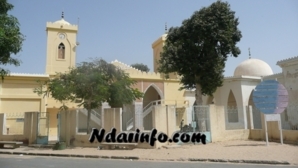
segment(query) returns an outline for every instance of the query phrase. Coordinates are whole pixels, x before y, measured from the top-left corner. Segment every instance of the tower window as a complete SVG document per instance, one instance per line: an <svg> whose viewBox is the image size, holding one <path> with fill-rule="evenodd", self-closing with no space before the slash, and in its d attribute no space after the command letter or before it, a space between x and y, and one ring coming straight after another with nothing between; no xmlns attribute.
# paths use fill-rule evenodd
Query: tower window
<svg viewBox="0 0 298 168"><path fill-rule="evenodd" d="M58 59L65 59L65 47L63 43L60 43L58 47Z"/></svg>

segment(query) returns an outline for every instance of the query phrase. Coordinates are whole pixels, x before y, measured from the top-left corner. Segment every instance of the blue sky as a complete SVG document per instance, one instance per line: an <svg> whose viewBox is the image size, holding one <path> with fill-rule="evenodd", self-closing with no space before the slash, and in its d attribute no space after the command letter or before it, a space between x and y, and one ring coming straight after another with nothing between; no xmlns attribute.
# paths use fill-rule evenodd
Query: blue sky
<svg viewBox="0 0 298 168"><path fill-rule="evenodd" d="M79 32L77 41L79 41L80 45L77 50L77 62L87 61L89 58L100 57L109 62L116 59L127 64L140 63L147 64L150 69L153 70L153 58L152 43L164 33L165 22L167 22L168 28L174 26L180 26L182 21L190 17L194 11L198 10L213 3L216 0L153 0L149 1L143 0L86 0L82 1L56 0L8 0L8 2L14 5L14 9L10 13L18 18L21 26L21 32L27 37L24 42L22 51L15 56L23 62L19 67L10 66L6 67L12 72L25 73L45 73L46 53L46 22L52 22L60 20L62 10L66 20L72 24L77 24L79 18ZM298 55L298 0L229 0L232 10L235 11L240 23L239 28L242 33L242 40L237 44L241 50L241 55L237 58L230 57L226 63L225 76L232 76L237 65L248 58L248 48L251 47L251 54L253 58L261 59L270 65L274 73L278 73L282 71L276 64L277 61Z"/></svg>

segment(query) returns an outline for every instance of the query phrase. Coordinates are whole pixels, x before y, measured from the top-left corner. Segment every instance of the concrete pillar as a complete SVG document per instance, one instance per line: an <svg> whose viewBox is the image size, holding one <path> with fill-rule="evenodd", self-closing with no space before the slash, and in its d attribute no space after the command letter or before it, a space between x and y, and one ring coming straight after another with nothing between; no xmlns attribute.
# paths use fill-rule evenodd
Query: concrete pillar
<svg viewBox="0 0 298 168"><path fill-rule="evenodd" d="M168 130L167 129L167 134L168 136L172 136L172 135L176 130L177 132L176 127L176 107L173 105L169 105L168 108L167 119L168 117L167 122L168 120L167 124Z"/></svg>
<svg viewBox="0 0 298 168"><path fill-rule="evenodd" d="M72 110L68 111L64 111L60 112L60 124L61 122L60 129L60 142L65 142L67 146L70 146L74 140L75 136L77 132L77 112L78 114L77 110Z"/></svg>
<svg viewBox="0 0 298 168"><path fill-rule="evenodd" d="M135 108L134 112L135 111L133 115L134 119L134 129L144 130L143 121L143 102L135 102L134 105L134 110Z"/></svg>
<svg viewBox="0 0 298 168"><path fill-rule="evenodd" d="M193 110L193 106L189 106L186 108L187 118L186 123L192 123L193 119L193 113L192 115Z"/></svg>
<svg viewBox="0 0 298 168"><path fill-rule="evenodd" d="M104 109L109 108L111 108L107 102L103 103L102 102L101 111L101 126L103 129L104 125Z"/></svg>
<svg viewBox="0 0 298 168"><path fill-rule="evenodd" d="M166 113L167 106L154 106L152 110L152 127L156 129L159 132L157 133L161 132L165 134L167 134L167 127L168 123L167 116L167 111ZM156 141L154 145L154 148L156 148L160 147L164 145L167 145L168 143L165 144L160 142Z"/></svg>
<svg viewBox="0 0 298 168"><path fill-rule="evenodd" d="M247 115L248 125L248 129L254 129L253 115L252 110L252 106L247 106Z"/></svg>
<svg viewBox="0 0 298 168"><path fill-rule="evenodd" d="M28 138L28 143L31 144L32 142L31 134L33 133L32 126L33 126L32 121L33 113L31 112L25 112L24 119L24 135L27 140Z"/></svg>
<svg viewBox="0 0 298 168"><path fill-rule="evenodd" d="M75 140L75 137L77 129L77 122L76 124L77 118L77 114L76 110L70 110L72 111L67 111L67 121L68 125L67 123L66 145L70 146L73 145L73 141Z"/></svg>
<svg viewBox="0 0 298 168"><path fill-rule="evenodd" d="M262 140L266 140L266 136L265 125L265 118L264 113L260 112L261 117L260 115L261 119L262 127L262 132L261 130L262 133L262 137L261 135L262 139Z"/></svg>
<svg viewBox="0 0 298 168"><path fill-rule="evenodd" d="M223 132L225 132L225 127L226 129L225 123L226 125L225 118L225 114L226 116L224 106L220 106L210 105L209 108L210 127L212 142L222 141L221 137Z"/></svg>
<svg viewBox="0 0 298 168"><path fill-rule="evenodd" d="M248 124L247 113L247 109L244 105L242 108L242 113L243 111L242 115L243 119L242 117L243 121L243 123L242 121L244 128L244 129L248 129Z"/></svg>
<svg viewBox="0 0 298 168"><path fill-rule="evenodd" d="M0 136L5 135L7 134L6 129L6 114L4 113L0 113Z"/></svg>
<svg viewBox="0 0 298 168"><path fill-rule="evenodd" d="M110 108L108 109L104 109L104 120L106 121L103 128L108 132L113 128L114 128L118 131L116 132L117 134L120 133L122 130L122 108Z"/></svg>
<svg viewBox="0 0 298 168"><path fill-rule="evenodd" d="M38 131L38 112L25 112L24 123L24 135L27 140L28 138L28 144L31 144L36 143Z"/></svg>

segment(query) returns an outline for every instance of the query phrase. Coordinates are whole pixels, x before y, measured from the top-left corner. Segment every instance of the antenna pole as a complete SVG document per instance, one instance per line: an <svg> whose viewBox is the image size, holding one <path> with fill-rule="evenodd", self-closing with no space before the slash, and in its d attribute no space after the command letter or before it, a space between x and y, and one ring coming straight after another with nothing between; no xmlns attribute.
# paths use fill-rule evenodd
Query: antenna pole
<svg viewBox="0 0 298 168"><path fill-rule="evenodd" d="M79 28L79 23L80 19L78 16L77 21L77 25Z"/></svg>

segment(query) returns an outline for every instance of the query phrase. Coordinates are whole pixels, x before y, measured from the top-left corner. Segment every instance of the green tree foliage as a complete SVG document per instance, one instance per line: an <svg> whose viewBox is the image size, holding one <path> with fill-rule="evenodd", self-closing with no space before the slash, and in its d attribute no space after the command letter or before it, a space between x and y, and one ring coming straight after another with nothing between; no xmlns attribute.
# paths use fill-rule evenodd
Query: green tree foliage
<svg viewBox="0 0 298 168"><path fill-rule="evenodd" d="M202 95L212 95L218 87L222 86L224 76L223 75L226 59L227 61L228 56L232 56L236 57L240 54L240 50L235 44L240 41L242 36L240 31L237 26L239 25L238 18L235 18L235 12L231 11L230 6L227 2L217 1L210 5L209 7L205 7L195 12L190 18L183 21L181 26L179 27L170 28L167 37L159 63L159 72L165 73L167 78L169 73L175 72L181 76L181 83L183 86L179 89L192 89L196 88L196 105L202 105Z"/></svg>
<svg viewBox="0 0 298 168"><path fill-rule="evenodd" d="M70 71L65 73L57 73L57 77L49 80L44 83L40 82L41 87L35 88L34 92L40 95L44 95L51 96L56 100L64 104L63 105L60 110L66 110L67 108L64 102L74 102L79 103L78 106L86 108L88 110L87 123L87 129L89 134L90 128L90 124L91 110L98 108L102 105L102 102L108 102L111 107L121 107L125 104L131 104L135 100L140 98L144 95L137 89L133 88L133 85L137 82L129 78L128 74L123 71L112 64L108 63L101 59L95 59L90 62L82 62L75 68L70 69ZM46 90L41 89L46 85Z"/></svg>
<svg viewBox="0 0 298 168"><path fill-rule="evenodd" d="M19 66L21 61L15 58L11 57L12 54L17 54L21 49L24 38L20 31L18 19L13 16L8 14L8 11L12 10L14 6L13 5L8 3L7 0L0 0L0 64L5 65L12 65ZM9 70L5 70L5 69L0 67L0 75L3 81L4 77L5 76L9 74Z"/></svg>
<svg viewBox="0 0 298 168"><path fill-rule="evenodd" d="M150 70L147 65L140 63L134 63L136 64L132 64L131 66L141 71L145 72L149 72Z"/></svg>

